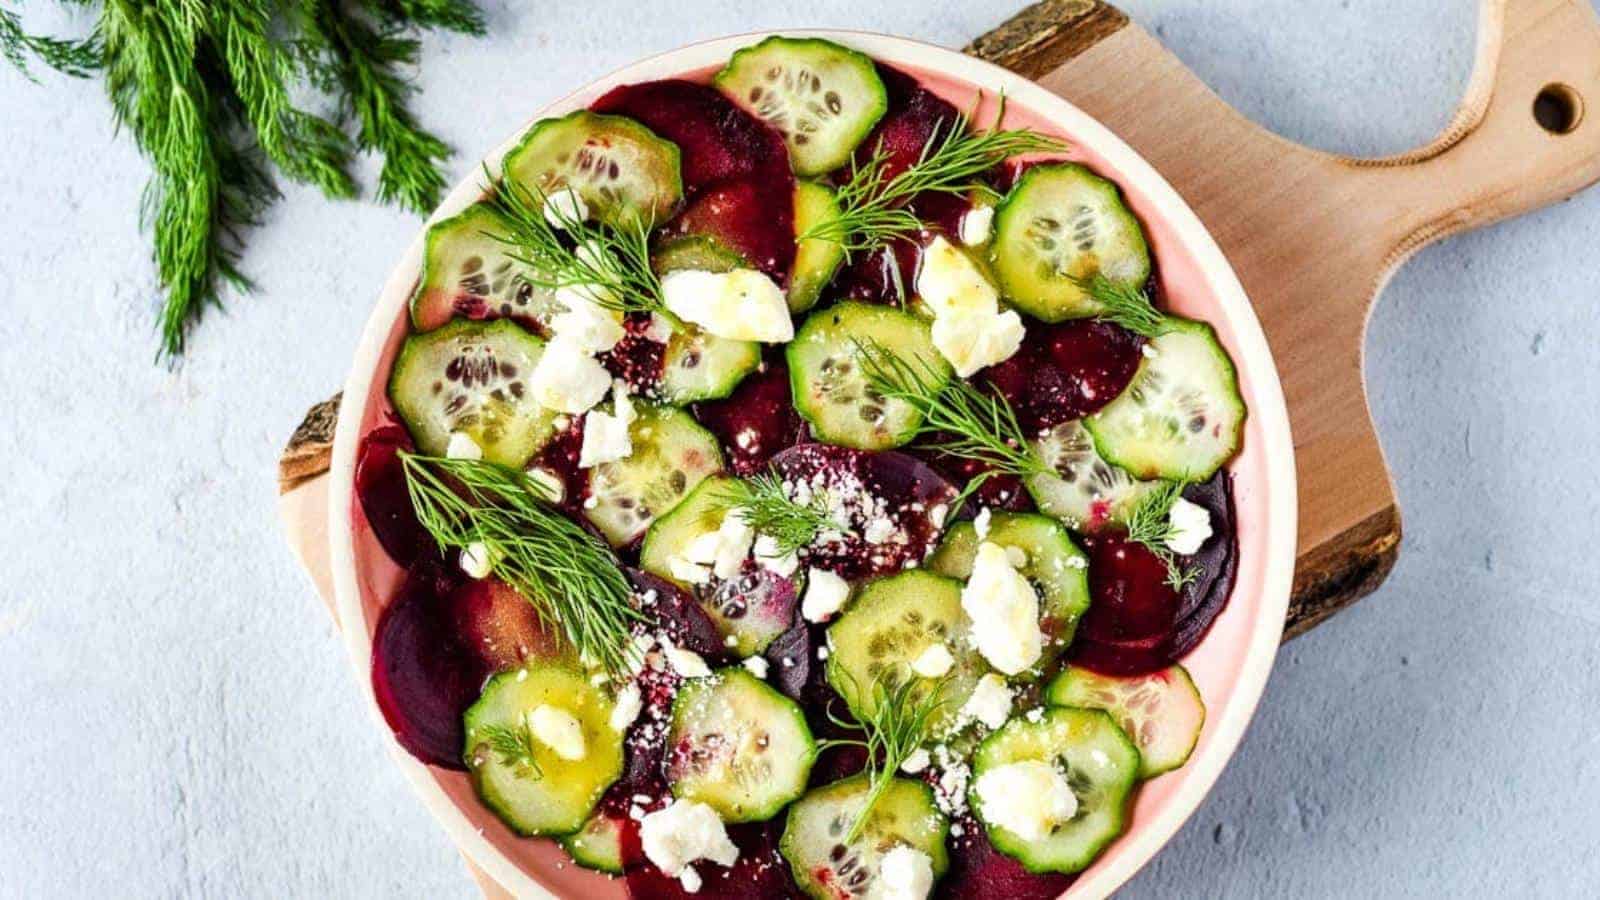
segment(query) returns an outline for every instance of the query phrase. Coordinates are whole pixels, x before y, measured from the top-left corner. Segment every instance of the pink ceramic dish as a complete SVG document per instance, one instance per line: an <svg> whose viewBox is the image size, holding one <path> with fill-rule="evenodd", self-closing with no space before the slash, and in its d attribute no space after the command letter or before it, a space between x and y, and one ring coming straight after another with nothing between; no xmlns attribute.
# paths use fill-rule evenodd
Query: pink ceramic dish
<svg viewBox="0 0 1600 900"><path fill-rule="evenodd" d="M1199 804L1236 748L1261 694L1281 636L1295 557L1296 519L1295 469L1286 408L1267 342L1237 278L1204 226L1169 184L1116 136L1068 102L1009 71L946 49L898 38L854 31L784 32L830 38L907 71L960 108L969 108L977 96L1008 98L1006 126L1027 127L1071 140L1072 155L1117 183L1146 228L1167 301L1176 313L1210 321L1235 362L1249 413L1243 450L1229 466L1234 478L1240 565L1232 599L1203 642L1184 660L1210 711L1196 749L1187 766L1146 783L1139 791L1128 831L1073 883L1067 898L1102 898L1127 880L1166 843ZM421 229L385 285L362 336L345 389L332 460L329 535L337 614L373 718L388 736L368 678L375 623L403 574L379 546L359 509L353 490L356 455L361 436L381 423L390 408L385 389L389 368L407 327L407 303L419 275L423 244ZM425 766L395 744L392 756L456 844L489 875L516 896L624 897L624 884L573 866L553 843L516 837L477 800L465 774ZM704 78L735 51L763 35L744 35L705 42L649 58L617 71L538 111L530 120L580 109L616 85L669 77ZM451 216L482 196L481 174L456 185L433 218ZM490 156L492 166L515 142L515 134Z"/></svg>

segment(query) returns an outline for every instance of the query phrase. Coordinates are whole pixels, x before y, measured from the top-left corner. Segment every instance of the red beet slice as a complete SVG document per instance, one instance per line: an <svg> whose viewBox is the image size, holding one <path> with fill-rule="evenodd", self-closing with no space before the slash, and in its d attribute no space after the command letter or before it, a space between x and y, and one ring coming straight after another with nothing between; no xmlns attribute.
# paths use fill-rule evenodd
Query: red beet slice
<svg viewBox="0 0 1600 900"><path fill-rule="evenodd" d="M592 111L625 116L639 121L661 137L673 142L680 148L684 189L691 195L714 182L768 175L788 182L790 172L787 149L782 136L728 100L724 95L710 86L678 79L670 79L625 85L612 90L591 105Z"/></svg>
<svg viewBox="0 0 1600 900"><path fill-rule="evenodd" d="M697 893L686 892L677 878L669 877L648 862L630 869L626 875L629 895L640 900L746 900L750 898L781 900L804 897L795 886L787 864L777 849L781 831L781 821L729 826L728 835L740 849L740 857L733 867L725 868L705 862L695 865L703 883Z"/></svg>
<svg viewBox="0 0 1600 900"><path fill-rule="evenodd" d="M781 355L766 360L759 370L746 378L729 398L697 404L694 409L695 418L717 437L734 473L743 476L763 470L773 455L799 442L805 429L792 401L788 371Z"/></svg>
<svg viewBox="0 0 1600 900"><path fill-rule="evenodd" d="M634 394L648 394L659 386L664 369L665 344L646 336L651 326L651 316L642 314L630 314L625 322L625 337L610 351L601 355L600 359L613 376L626 382Z"/></svg>
<svg viewBox="0 0 1600 900"><path fill-rule="evenodd" d="M961 114L954 106L920 85L915 78L890 67L879 64L878 69L887 91L888 111L858 148L855 157L857 164L863 163L880 150L887 154L886 177L891 178L915 162L934 133L953 126Z"/></svg>
<svg viewBox="0 0 1600 900"><path fill-rule="evenodd" d="M1176 658L1172 651L1173 631L1146 638L1123 642L1103 642L1080 638L1075 640L1070 650L1070 657L1073 663L1106 675L1132 677L1159 671L1171 665Z"/></svg>
<svg viewBox="0 0 1600 900"><path fill-rule="evenodd" d="M786 633L798 619L799 598L794 581L758 565L752 561L747 561L737 577L723 580L700 598L701 605L727 632L736 634L753 646L768 646Z"/></svg>
<svg viewBox="0 0 1600 900"><path fill-rule="evenodd" d="M1081 541L1090 558L1089 579L1092 600L1089 610L1079 623L1078 634L1083 639L1105 643L1119 643L1170 635L1177 623L1181 596L1166 583L1167 565L1144 545L1127 541L1120 532L1083 536Z"/></svg>
<svg viewBox="0 0 1600 900"><path fill-rule="evenodd" d="M651 623L650 633L665 632L678 647L694 651L714 663L728 655L719 629L706 614L696 599L675 585L645 571L628 568L624 570L637 592L649 598L640 607Z"/></svg>
<svg viewBox="0 0 1600 900"><path fill-rule="evenodd" d="M643 701L643 707L639 717L625 737L625 766L623 775L609 792L625 798L629 804L636 795L662 799L670 794L663 773L665 741L672 703L681 679L669 669L658 670L646 668L637 677Z"/></svg>
<svg viewBox="0 0 1600 900"><path fill-rule="evenodd" d="M405 427L398 424L385 424L368 433L363 439L358 450L355 477L355 489L362 511L381 546L396 563L406 566L421 558L438 558L437 545L415 517L398 451L415 449Z"/></svg>
<svg viewBox="0 0 1600 900"><path fill-rule="evenodd" d="M1106 405L1126 388L1141 362L1143 340L1135 334L1110 323L1091 320L1076 320L1052 325L1030 322L1025 342L1013 357L982 372L982 379L992 385L1013 405L1026 432L1033 434L1063 422L1089 415Z"/></svg>
<svg viewBox="0 0 1600 900"><path fill-rule="evenodd" d="M827 289L829 299L847 299L883 303L899 302L902 288L906 297L915 295L915 278L921 255L922 242L929 238L925 232L914 237L892 241L887 247L867 253L858 253L841 269Z"/></svg>
<svg viewBox="0 0 1600 900"><path fill-rule="evenodd" d="M1229 472L1221 471L1207 483L1188 487L1184 493L1186 499L1207 509L1211 515L1213 536L1204 543L1195 555L1183 558L1184 564L1198 567L1202 574L1185 588L1179 611L1179 622L1172 640L1172 652L1174 659L1183 657L1201 641L1229 600L1237 576L1238 550L1236 519Z"/></svg>
<svg viewBox="0 0 1600 900"><path fill-rule="evenodd" d="M425 763L456 769L464 768L461 759L464 736L462 714L475 699L488 672L477 655L460 641L444 585L420 570L413 570L381 615L374 635L371 678L379 707L403 748Z"/></svg>
<svg viewBox="0 0 1600 900"><path fill-rule="evenodd" d="M1021 863L999 852L989 841L981 825L970 815L957 820L962 827L962 836L951 841L949 869L936 885L932 897L953 900L1055 900L1073 883L1074 876L1055 874L1034 874L1027 871Z"/></svg>
<svg viewBox="0 0 1600 900"><path fill-rule="evenodd" d="M712 238L779 282L785 283L795 255L792 178L758 175L747 178L723 181L704 189L677 218L667 224L663 233L668 238L683 235L702 235Z"/></svg>
<svg viewBox="0 0 1600 900"><path fill-rule="evenodd" d="M799 444L774 457L771 465L787 481L808 483L815 490L831 491L846 497L869 497L881 502L883 514L895 529L896 537L876 543L866 541L863 534L870 523L860 516L842 523L853 531L842 540L818 544L806 551L806 563L827 569L852 580L898 571L910 560L921 561L940 535L940 526L933 523L932 510L953 500L958 492L950 482L925 463L907 454L893 451L870 452L817 443Z"/></svg>
<svg viewBox="0 0 1600 900"><path fill-rule="evenodd" d="M812 671L822 667L813 665L815 644L807 623L798 615L794 615L790 627L767 646L762 655L769 665L768 680L783 693L804 705L807 700L807 689L812 680Z"/></svg>
<svg viewBox="0 0 1600 900"><path fill-rule="evenodd" d="M561 635L548 632L542 627L531 603L510 586L494 578L469 580L454 589L449 599L454 628L463 647L476 655L487 672L498 672L518 666L530 658L551 658L562 653L563 645Z"/></svg>

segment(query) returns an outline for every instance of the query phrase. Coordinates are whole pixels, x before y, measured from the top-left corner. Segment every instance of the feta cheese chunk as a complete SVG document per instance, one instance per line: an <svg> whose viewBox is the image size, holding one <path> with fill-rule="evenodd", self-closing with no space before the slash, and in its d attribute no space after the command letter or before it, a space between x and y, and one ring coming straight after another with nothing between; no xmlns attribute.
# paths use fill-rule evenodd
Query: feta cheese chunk
<svg viewBox="0 0 1600 900"><path fill-rule="evenodd" d="M1017 312L1009 310L1003 313L982 315L941 315L934 320L931 331L932 342L960 377L967 377L986 367L1005 361L1017 352L1025 334L1024 326Z"/></svg>
<svg viewBox="0 0 1600 900"><path fill-rule="evenodd" d="M906 757L899 769L903 772L909 774L918 774L927 769L931 762L931 757L927 750L919 747Z"/></svg>
<svg viewBox="0 0 1600 900"><path fill-rule="evenodd" d="M776 574L786 578L794 574L800 565L797 552L779 554L780 547L776 539L768 535L757 535L753 547L754 558L759 565Z"/></svg>
<svg viewBox="0 0 1600 900"><path fill-rule="evenodd" d="M561 759L569 761L582 760L586 755L586 746L582 726L578 719L566 710L555 706L540 704L527 715L529 730L537 740L549 747Z"/></svg>
<svg viewBox="0 0 1600 900"><path fill-rule="evenodd" d="M535 464L529 466L525 471L530 481L534 483L545 499L552 503L561 503L565 497L565 484L560 475L548 468Z"/></svg>
<svg viewBox="0 0 1600 900"><path fill-rule="evenodd" d="M661 279L662 295L668 309L681 318L698 325L708 333L728 339L779 343L790 341L795 333L783 290L766 274L750 269L736 269L723 274L691 269L670 272Z"/></svg>
<svg viewBox="0 0 1600 900"><path fill-rule="evenodd" d="M704 859L725 867L732 866L738 859L739 849L728 837L724 823L710 806L700 802L677 799L664 808L645 815L640 822L639 834L644 855L668 876L679 877L695 861Z"/></svg>
<svg viewBox="0 0 1600 900"><path fill-rule="evenodd" d="M626 732L642 711L642 692L637 682L630 681L617 693L615 705L609 719L609 723L612 729L620 734Z"/></svg>
<svg viewBox="0 0 1600 900"><path fill-rule="evenodd" d="M488 577L492 571L493 557L486 545L480 542L472 542L460 551L459 564L462 571L473 579L483 579Z"/></svg>
<svg viewBox="0 0 1600 900"><path fill-rule="evenodd" d="M742 662L743 667L754 676L763 680L767 678L770 668L768 660L760 656L752 656L744 659Z"/></svg>
<svg viewBox="0 0 1600 900"><path fill-rule="evenodd" d="M911 664L911 669L916 675L926 678L938 678L949 672L954 663L954 658L943 643L937 643L927 646Z"/></svg>
<svg viewBox="0 0 1600 900"><path fill-rule="evenodd" d="M553 229L565 230L572 225L580 224L588 219L589 215L588 205L577 191L570 187L563 187L546 195L543 206L543 214L546 221Z"/></svg>
<svg viewBox="0 0 1600 900"><path fill-rule="evenodd" d="M594 289L587 286L565 286L555 290L555 300L565 309L550 319L550 328L553 334L564 337L590 354L610 351L626 335L619 314L596 303Z"/></svg>
<svg viewBox="0 0 1600 900"><path fill-rule="evenodd" d="M1004 547L985 540L979 546L970 576L961 594L962 607L972 621L972 638L979 651L996 670L1007 675L1018 675L1037 662L1042 652L1043 637L1039 625L1039 598L1031 583L1014 569Z"/></svg>
<svg viewBox="0 0 1600 900"><path fill-rule="evenodd" d="M930 856L926 853L906 845L902 844L894 847L881 858L878 883L868 893L869 900L925 900L932 888L934 879Z"/></svg>
<svg viewBox="0 0 1600 900"><path fill-rule="evenodd" d="M698 678L710 676L711 671L703 657L693 651L667 644L663 651L670 666L681 676L685 678Z"/></svg>
<svg viewBox="0 0 1600 900"><path fill-rule="evenodd" d="M1169 521L1173 530L1165 543L1167 548L1175 553L1185 555L1196 553L1213 534L1209 511L1179 496L1169 511Z"/></svg>
<svg viewBox="0 0 1600 900"><path fill-rule="evenodd" d="M716 534L716 551L712 562L714 574L719 578L726 579L736 576L749 556L755 537L754 530L750 527L741 510L733 508L725 514Z"/></svg>
<svg viewBox="0 0 1600 900"><path fill-rule="evenodd" d="M935 237L924 249L916 281L916 293L930 308L937 319L948 316L993 315L998 308L998 293L972 258L941 235Z"/></svg>
<svg viewBox="0 0 1600 900"><path fill-rule="evenodd" d="M826 621L839 611L848 599L850 590L847 581L832 572L814 567L808 567L806 592L802 602L802 616L808 621L820 623Z"/></svg>
<svg viewBox="0 0 1600 900"><path fill-rule="evenodd" d="M987 673L981 678L961 710L962 717L974 719L992 730L1000 728L1010 716L1013 700L1013 693L1002 677L993 673Z"/></svg>
<svg viewBox="0 0 1600 900"><path fill-rule="evenodd" d="M959 237L963 245L974 246L986 243L991 238L994 213L994 206L980 203L971 207L961 218L959 226Z"/></svg>
<svg viewBox="0 0 1600 900"><path fill-rule="evenodd" d="M976 781L975 790L986 823L1007 829L1025 841L1037 841L1048 835L1055 826L1071 819L1077 810L1077 799L1063 774L1053 766L1039 760L1026 760L999 766L981 773Z"/></svg>
<svg viewBox="0 0 1600 900"><path fill-rule="evenodd" d="M546 346L529 380L534 400L545 408L571 414L583 413L599 403L611 386L611 374L578 343L558 333Z"/></svg>
<svg viewBox="0 0 1600 900"><path fill-rule="evenodd" d="M614 383L612 391L613 411L609 413L591 409L585 416L579 468L588 468L626 458L633 452L630 427L636 415L623 383L619 381Z"/></svg>
<svg viewBox="0 0 1600 900"><path fill-rule="evenodd" d="M711 579L711 566L693 562L683 557L673 556L667 560L669 572L674 579L690 584L705 584Z"/></svg>
<svg viewBox="0 0 1600 900"><path fill-rule="evenodd" d="M482 449L471 436L463 432L456 431L451 433L446 450L446 457L450 459L481 460L483 456Z"/></svg>

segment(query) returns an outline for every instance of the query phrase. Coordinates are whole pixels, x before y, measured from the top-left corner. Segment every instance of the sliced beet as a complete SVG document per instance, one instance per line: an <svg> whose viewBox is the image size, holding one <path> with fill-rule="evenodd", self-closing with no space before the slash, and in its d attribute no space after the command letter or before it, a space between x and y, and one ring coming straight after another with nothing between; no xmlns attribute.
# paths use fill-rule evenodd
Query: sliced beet
<svg viewBox="0 0 1600 900"><path fill-rule="evenodd" d="M1081 541L1089 557L1089 581L1092 600L1089 609L1080 621L1077 633L1080 639L1115 644L1171 635L1177 623L1181 596L1167 584L1167 565L1144 545L1126 540L1122 533L1107 532L1082 537Z"/></svg>
<svg viewBox="0 0 1600 900"><path fill-rule="evenodd" d="M416 518L398 452L415 450L410 437L404 426L392 423L380 426L364 436L358 449L355 476L355 491L365 518L385 552L399 565L406 566L421 558L438 558L438 546Z"/></svg>
<svg viewBox="0 0 1600 900"><path fill-rule="evenodd" d="M376 699L385 718L400 744L424 763L455 769L464 769L461 757L464 739L462 715L477 697L488 671L477 654L464 645L456 629L448 596L449 587L424 569L413 569L382 613L374 633L371 676Z"/></svg>
<svg viewBox="0 0 1600 900"><path fill-rule="evenodd" d="M1209 482L1188 487L1183 494L1186 499L1210 511L1213 534L1194 555L1183 558L1184 564L1197 567L1201 574L1185 588L1171 650L1175 660L1184 656L1201 641L1228 602L1236 579L1238 563L1238 548L1236 518L1233 501L1231 474L1220 470Z"/></svg>
<svg viewBox="0 0 1600 900"><path fill-rule="evenodd" d="M788 631L799 618L799 599L794 581L747 560L742 571L735 577L722 580L700 598L701 605L726 635L736 635L743 652L752 652L757 648L764 649Z"/></svg>
<svg viewBox="0 0 1600 900"><path fill-rule="evenodd" d="M915 163L934 134L952 126L960 118L960 112L951 104L925 88L913 77L880 63L878 69L888 95L888 110L856 151L855 159L858 166L880 151L887 155L885 176L890 179Z"/></svg>
<svg viewBox="0 0 1600 900"><path fill-rule="evenodd" d="M797 613L787 630L780 635L761 653L768 664L768 680L781 692L804 705L807 699L807 688L812 680L812 670L821 666L813 666L815 642L807 623Z"/></svg>
<svg viewBox="0 0 1600 900"><path fill-rule="evenodd" d="M788 180L790 170L787 149L782 136L728 100L724 95L710 86L679 79L671 79L618 86L590 105L594 112L622 115L639 121L661 137L676 144L680 150L684 190L691 196L714 182L764 175Z"/></svg>
<svg viewBox="0 0 1600 900"><path fill-rule="evenodd" d="M698 603L696 599L672 583L641 570L627 568L625 571L636 592L649 598L640 607L651 623L651 633L665 632L678 647L698 653L712 662L724 659L728 654L720 631Z"/></svg>
<svg viewBox="0 0 1600 900"><path fill-rule="evenodd" d="M753 374L745 378L728 399L698 403L694 408L695 418L717 437L733 472L738 475L749 475L764 469L773 455L800 442L805 429L792 401L788 369L779 355L769 359Z"/></svg>
<svg viewBox="0 0 1600 900"><path fill-rule="evenodd" d="M649 337L647 332L651 329L651 316L644 314L630 314L624 322L625 336L613 348L599 358L613 376L623 380L634 394L649 394L660 386L665 364L665 344Z"/></svg>
<svg viewBox="0 0 1600 900"><path fill-rule="evenodd" d="M562 654L563 642L559 634L548 632L543 628L531 603L513 588L494 577L480 580L467 580L452 591L449 601L453 627L463 647L477 656L486 671L497 672L516 667L528 659L551 658Z"/></svg>
<svg viewBox="0 0 1600 900"><path fill-rule="evenodd" d="M941 533L932 510L949 504L958 493L953 485L930 466L912 456L895 451L871 452L818 443L796 445L773 458L772 467L788 482L808 484L813 490L845 498L848 512L869 501L880 510L870 515L851 512L844 524L853 532L842 539L819 543L806 550L806 563L824 568L848 579L865 578L901 570L907 561L923 559ZM894 537L869 543L864 537L875 521L886 519L892 527Z"/></svg>
<svg viewBox="0 0 1600 900"><path fill-rule="evenodd" d="M1075 320L1052 325L1030 322L1022 347L1010 359L984 370L980 378L995 388L1012 404L1026 433L1034 434L1061 423L1086 416L1102 408L1126 388L1142 360L1142 338L1112 323L1089 320Z"/></svg>
<svg viewBox="0 0 1600 900"><path fill-rule="evenodd" d="M1020 862L1001 853L990 843L982 826L971 815L956 820L962 827L962 836L951 841L949 868L937 884L931 896L953 900L1056 900L1073 882L1075 876L1056 874L1034 874L1027 871Z"/></svg>
<svg viewBox="0 0 1600 900"><path fill-rule="evenodd" d="M561 481L563 494L559 507L565 510L580 524L588 523L580 514L588 477L587 470L579 468L583 431L583 416L570 416L567 427L555 433L548 442L528 464L528 468L542 468L554 475Z"/></svg>
<svg viewBox="0 0 1600 900"><path fill-rule="evenodd" d="M625 737L625 765L623 775L610 791L631 799L637 796L663 799L670 793L663 772L665 741L672 703L681 680L670 668L657 669L646 667L637 677L643 703L641 713Z"/></svg>
<svg viewBox="0 0 1600 900"><path fill-rule="evenodd" d="M1031 497L1024 488L1020 478L1007 474L998 474L988 477L972 496L967 511L972 515L977 515L977 507L990 507L998 510L1017 511L1031 511L1034 507ZM965 485L993 468L978 459L956 456L934 450L916 451L916 455L926 460L928 464L957 485Z"/></svg>
<svg viewBox="0 0 1600 900"><path fill-rule="evenodd" d="M795 236L793 216L793 182L789 179L759 175L719 182L704 189L679 216L664 226L663 235L667 238L691 235L707 236L734 252L781 284L785 283L795 255Z"/></svg>
<svg viewBox="0 0 1600 900"><path fill-rule="evenodd" d="M869 252L855 254L841 269L827 289L828 299L848 299L881 303L898 303L903 289L906 298L915 295L915 278L921 255L922 242L929 238L925 232L912 237L893 240L888 246Z"/></svg>
<svg viewBox="0 0 1600 900"><path fill-rule="evenodd" d="M1173 644L1175 632L1167 632L1145 638L1121 642L1102 642L1081 638L1076 639L1070 648L1069 655L1073 663L1106 675L1130 677L1148 674L1167 668L1174 661Z"/></svg>
<svg viewBox="0 0 1600 900"><path fill-rule="evenodd" d="M736 825L728 827L729 838L740 848L739 858L733 866L726 868L702 861L694 867L703 880L698 892L686 892L677 878L667 876L654 865L647 862L629 869L626 876L629 896L641 900L745 900L749 898L780 900L804 898L795 885L787 864L777 848L781 834L781 819L767 822Z"/></svg>

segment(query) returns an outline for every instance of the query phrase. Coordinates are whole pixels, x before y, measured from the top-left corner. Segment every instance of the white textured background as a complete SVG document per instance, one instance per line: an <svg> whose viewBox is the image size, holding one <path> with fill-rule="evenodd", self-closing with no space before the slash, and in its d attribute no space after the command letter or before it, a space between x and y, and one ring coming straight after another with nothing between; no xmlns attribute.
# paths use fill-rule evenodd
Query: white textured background
<svg viewBox="0 0 1600 900"><path fill-rule="evenodd" d="M135 215L144 167L114 130L98 86L45 74L37 87L0 64L0 459L0 548L0 896L472 896L461 862L389 765L329 621L284 547L274 516L274 459L305 407L338 386L376 290L417 226L415 218L366 204L332 204L293 186L252 236L247 266L261 291L208 318L176 373L152 365L154 282ZM1381 432L1399 483L1408 528L1400 563L1384 590L1284 650L1243 749L1188 827L1126 891L1127 897L1574 896L1600 882L1600 735L1596 445L1600 445L1599 192L1423 252L1390 284L1373 322L1367 367ZM1424 141L1446 121L1471 66L1473 0L1125 0L1122 5L1242 111L1294 139L1346 153L1391 153ZM639 56L721 33L794 25L881 29L956 47L1014 12L1016 0L697 0L652 4L591 2L487 3L493 36L428 40L419 110L457 149L452 180L545 101ZM35 1L26 21L46 30L80 24Z"/></svg>

